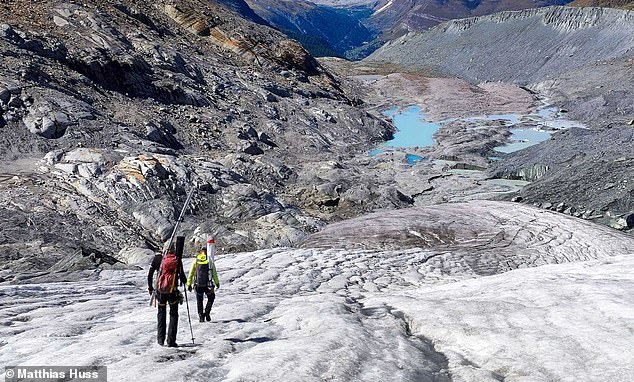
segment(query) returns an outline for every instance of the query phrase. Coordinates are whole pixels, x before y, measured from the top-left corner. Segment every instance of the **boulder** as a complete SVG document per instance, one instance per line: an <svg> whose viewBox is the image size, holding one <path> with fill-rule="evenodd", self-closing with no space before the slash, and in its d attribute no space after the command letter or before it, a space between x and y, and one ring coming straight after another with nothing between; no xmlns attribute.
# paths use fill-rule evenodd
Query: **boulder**
<svg viewBox="0 0 634 382"><path fill-rule="evenodd" d="M22 119L24 124L32 133L37 134L49 139L54 139L62 137L65 134L67 127L75 124L81 119L95 119L94 110L89 104L67 95L63 93L51 90L47 91L34 96L33 105L27 108L27 114ZM10 103L16 98L22 102L19 97L13 97Z"/></svg>
<svg viewBox="0 0 634 382"><path fill-rule="evenodd" d="M81 247L81 249L64 257L48 269L52 272L72 272L87 269L93 269L96 267L100 267L106 269L123 269L122 264L115 258L99 250Z"/></svg>
<svg viewBox="0 0 634 382"><path fill-rule="evenodd" d="M69 175L73 175L77 173L77 165L72 163L56 163L53 167Z"/></svg>
<svg viewBox="0 0 634 382"><path fill-rule="evenodd" d="M115 257L123 263L130 265L137 265L145 267L151 263L155 255L154 251L146 248L131 247L133 248L123 248Z"/></svg>
<svg viewBox="0 0 634 382"><path fill-rule="evenodd" d="M261 142L266 144L271 147L277 147L277 144L276 144L272 141L270 136L264 132L262 132L258 134L258 140Z"/></svg>
<svg viewBox="0 0 634 382"><path fill-rule="evenodd" d="M257 138L258 136L258 132L251 126L249 126L248 130L247 128L247 133L250 137Z"/></svg>
<svg viewBox="0 0 634 382"><path fill-rule="evenodd" d="M7 24L0 24L0 37L5 39L14 44L20 45L25 43L26 34L20 31L16 30Z"/></svg>
<svg viewBox="0 0 634 382"><path fill-rule="evenodd" d="M322 72L322 68L316 59L312 56L297 42L293 40L282 40L277 42L277 44L271 50L274 55L275 60L281 64L287 69L292 70L292 69L299 70L308 75L316 75ZM297 79L301 81L300 77Z"/></svg>
<svg viewBox="0 0 634 382"><path fill-rule="evenodd" d="M145 123L146 133L146 138L151 141L176 150L182 149L183 145L177 139L174 134L176 134L176 129L169 123L162 121L158 123L150 122Z"/></svg>
<svg viewBox="0 0 634 382"><path fill-rule="evenodd" d="M262 142L265 142L270 140L270 136L264 132L260 132L258 135L258 140Z"/></svg>
<svg viewBox="0 0 634 382"><path fill-rule="evenodd" d="M51 119L51 117L38 115L35 113L33 113L28 115L23 118L23 122L28 129L31 133L40 135L46 138L53 139L58 138L64 135L66 128L67 127L60 123L55 119Z"/></svg>
<svg viewBox="0 0 634 382"><path fill-rule="evenodd" d="M618 218L610 220L608 225L613 228L619 230L625 230L629 229L628 224L625 218Z"/></svg>
<svg viewBox="0 0 634 382"><path fill-rule="evenodd" d="M275 212L264 216L256 220L257 228L252 231L254 240L260 247L285 246L289 247L298 243L307 237L307 233L301 229L301 224L290 212Z"/></svg>
<svg viewBox="0 0 634 382"><path fill-rule="evenodd" d="M11 97L11 94L9 90L5 87L0 87L0 107L3 107L8 104L9 101Z"/></svg>
<svg viewBox="0 0 634 382"><path fill-rule="evenodd" d="M335 207L339 206L340 200L340 198L338 197L333 199L329 199L323 200L318 202L318 205L326 207Z"/></svg>
<svg viewBox="0 0 634 382"><path fill-rule="evenodd" d="M252 143L242 151L250 155L260 155L264 154L264 152L256 143Z"/></svg>
<svg viewBox="0 0 634 382"><path fill-rule="evenodd" d="M381 191L381 193L385 199L386 199L396 207L398 208L403 207L414 204L414 199L410 196L403 193L397 189L393 187L389 187Z"/></svg>
<svg viewBox="0 0 634 382"><path fill-rule="evenodd" d="M631 229L634 228L634 213L628 213L624 218L626 225L627 229Z"/></svg>
<svg viewBox="0 0 634 382"><path fill-rule="evenodd" d="M77 166L77 171L79 175L84 178L94 178L98 177L103 174L103 168L101 164L95 163L82 163Z"/></svg>
<svg viewBox="0 0 634 382"><path fill-rule="evenodd" d="M104 163L105 158L102 152L96 149L84 148L79 148L66 153L63 157L63 160L67 162L95 163ZM58 156L60 154L52 154Z"/></svg>
<svg viewBox="0 0 634 382"><path fill-rule="evenodd" d="M14 96L12 97L11 97L8 103L8 106L12 108L20 108L24 106L23 102L21 98L22 97Z"/></svg>
<svg viewBox="0 0 634 382"><path fill-rule="evenodd" d="M17 112L16 112L12 110L12 111L7 112L4 116L4 119L8 122L16 122L20 120L21 118L21 113Z"/></svg>
<svg viewBox="0 0 634 382"><path fill-rule="evenodd" d="M59 16L55 15L53 18L54 23L58 26L61 27L65 27L69 25L70 23L65 19Z"/></svg>

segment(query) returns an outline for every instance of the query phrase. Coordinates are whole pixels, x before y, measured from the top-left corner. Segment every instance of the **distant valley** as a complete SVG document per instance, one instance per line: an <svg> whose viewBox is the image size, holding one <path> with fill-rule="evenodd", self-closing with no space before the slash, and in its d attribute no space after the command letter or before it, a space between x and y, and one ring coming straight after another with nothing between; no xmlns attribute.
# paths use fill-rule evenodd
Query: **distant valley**
<svg viewBox="0 0 634 382"><path fill-rule="evenodd" d="M235 4L239 2L248 4L248 9L242 5L239 9L250 17L254 12L272 26L303 43L306 48L317 56L339 56L356 59L365 57L385 42L411 31L425 30L446 20L490 14L495 12L566 4L571 0L537 0L503 1L483 0L473 1L451 0L340 0L321 0L315 1L297 0L223 0L221 2Z"/></svg>

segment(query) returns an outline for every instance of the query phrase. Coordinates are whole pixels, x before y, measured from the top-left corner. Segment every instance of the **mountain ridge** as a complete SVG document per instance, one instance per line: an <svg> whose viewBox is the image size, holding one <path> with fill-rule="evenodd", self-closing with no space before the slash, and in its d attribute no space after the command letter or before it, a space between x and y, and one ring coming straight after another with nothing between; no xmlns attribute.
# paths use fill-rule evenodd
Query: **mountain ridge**
<svg viewBox="0 0 634 382"><path fill-rule="evenodd" d="M323 1L311 2L304 0L299 1L247 0L250 7L270 24L294 37L304 39L306 34L313 38L320 38L333 51L339 55L354 59L363 58L385 42L411 31L424 30L447 20L494 13L500 11L513 10L564 4L571 0L543 0L497 1L488 0L473 2L454 0L439 1L417 0L361 1Z"/></svg>
<svg viewBox="0 0 634 382"><path fill-rule="evenodd" d="M634 15L627 11L605 8L546 7L538 9L502 12L491 15L448 21L425 32L412 32L396 40L387 43L365 60L369 62L388 62L416 69L431 69L475 81L519 81L523 85L544 80L574 68L589 64L596 59L618 58L634 54L634 39L630 33L633 28ZM492 45L489 50L476 32L489 32L497 34L512 33L512 37L505 42ZM513 55L497 50L503 44L508 51L519 53L526 49L538 52L539 60L532 62L513 61ZM594 35L598 28L612 28L613 39L606 39L603 45L583 38ZM469 60L449 58L450 54L459 54L451 48L457 44L467 44L465 55ZM513 62L513 68L507 68L498 74L494 74L494 62L504 58L509 62ZM419 52L425 49L432 49L440 57L423 57ZM558 45L565 38L569 36L580 35L577 39L568 43L569 47ZM557 63L555 57L564 62L554 68L547 67L549 63ZM583 47L590 48L591 54L585 54ZM533 32L525 34L523 27ZM468 42L469 38L474 41L471 47ZM533 29L529 23L540 26ZM524 23L521 27L513 24ZM548 58L544 63L542 57Z"/></svg>
<svg viewBox="0 0 634 382"><path fill-rule="evenodd" d="M587 7L611 7L625 9L630 10L634 10L634 1L628 0L575 0L569 4L570 6Z"/></svg>

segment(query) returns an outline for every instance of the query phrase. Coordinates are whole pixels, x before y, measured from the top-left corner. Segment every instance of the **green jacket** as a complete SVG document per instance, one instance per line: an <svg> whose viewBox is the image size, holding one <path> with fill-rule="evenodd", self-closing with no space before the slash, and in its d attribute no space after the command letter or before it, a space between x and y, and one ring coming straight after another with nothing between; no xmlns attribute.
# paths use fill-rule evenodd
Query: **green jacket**
<svg viewBox="0 0 634 382"><path fill-rule="evenodd" d="M201 252L193 263L188 276L187 285L190 286L193 284L196 284L196 280L197 274L196 269L199 264L209 264L206 253ZM219 279L215 265L216 264L212 264L211 268L210 266L213 281L216 287L220 287Z"/></svg>

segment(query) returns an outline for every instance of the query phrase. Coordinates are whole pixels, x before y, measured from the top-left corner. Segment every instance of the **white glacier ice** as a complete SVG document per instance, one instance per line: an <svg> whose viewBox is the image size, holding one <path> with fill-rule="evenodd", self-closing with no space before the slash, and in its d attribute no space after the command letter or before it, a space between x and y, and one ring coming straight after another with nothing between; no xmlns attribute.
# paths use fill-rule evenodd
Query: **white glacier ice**
<svg viewBox="0 0 634 382"><path fill-rule="evenodd" d="M503 203L480 202L462 205L381 213L386 236L397 237L396 230L417 231L415 237L428 237L437 221L424 225L427 216L454 221L446 233L471 221L469 235L453 232L453 244L359 249L335 239L338 248L271 249L239 254L218 254L217 265L222 283L209 323L192 322L197 347L165 348L155 344L156 308L150 307L145 283L147 270L101 271L96 281L0 286L0 365L107 365L109 381L573 381L633 381L634 377L634 258L627 250L632 241L626 235L557 214ZM185 306L180 307L178 343L185 345L191 341ZM336 229L343 238L368 222L367 218L347 222L349 229ZM488 220L506 219L500 229L513 235L499 235ZM376 234L369 229L358 229L355 241ZM494 257L483 263L489 266L487 273L474 259L481 256ZM189 306L195 319L195 297L189 293ZM544 261L530 263L529 251ZM527 261L520 265L514 254Z"/></svg>

